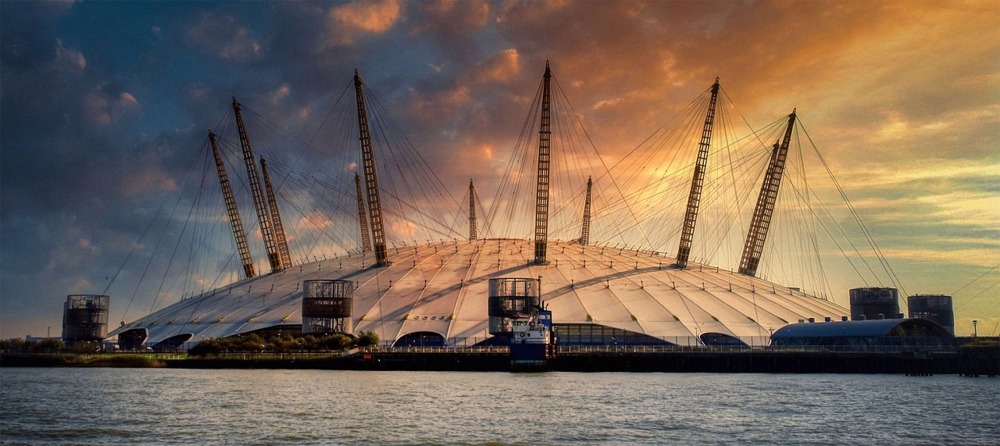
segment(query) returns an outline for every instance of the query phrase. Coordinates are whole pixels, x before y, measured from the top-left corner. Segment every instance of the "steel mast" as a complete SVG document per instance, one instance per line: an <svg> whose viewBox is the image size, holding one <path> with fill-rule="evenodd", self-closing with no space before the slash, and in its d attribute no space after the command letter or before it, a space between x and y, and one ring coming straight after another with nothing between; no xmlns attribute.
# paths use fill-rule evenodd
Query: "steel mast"
<svg viewBox="0 0 1000 446"><path fill-rule="evenodd" d="M781 144L775 143L773 147L768 167L762 185L741 257L739 273L751 276L755 276L760 260L770 224L779 190L796 115L795 109L788 117L787 127Z"/></svg>
<svg viewBox="0 0 1000 446"><path fill-rule="evenodd" d="M248 279L256 276L255 269L242 223L234 197L232 189L215 135L210 129L208 135L211 144L228 215L232 228L236 245L239 253L245 276Z"/></svg>
<svg viewBox="0 0 1000 446"><path fill-rule="evenodd" d="M371 243L367 220L365 213L364 198L362 191L360 176L356 171L355 180L359 221L362 240L361 247L363 252L371 251Z"/></svg>
<svg viewBox="0 0 1000 446"><path fill-rule="evenodd" d="M475 197L475 192L474 185L472 179L470 179L469 190L469 241L473 241L477 240L477 235L476 218L474 201Z"/></svg>
<svg viewBox="0 0 1000 446"><path fill-rule="evenodd" d="M241 106L235 97L233 97L233 105L244 158L259 224L272 273L283 270L283 266L275 245L273 232L270 220L268 207L261 189L260 178L256 166L255 156L241 116Z"/></svg>
<svg viewBox="0 0 1000 446"><path fill-rule="evenodd" d="M675 265L680 268L686 267L691 250L702 190L712 135L717 97L720 86L718 76L711 88L711 96L705 120L696 163L688 200L684 222Z"/></svg>
<svg viewBox="0 0 1000 446"><path fill-rule="evenodd" d="M535 254L534 263L539 264L546 263L549 194L550 152L550 89L551 71L547 60L543 80L543 92L541 108L541 121L539 135L538 166L536 196L535 229L534 247Z"/></svg>
<svg viewBox="0 0 1000 446"><path fill-rule="evenodd" d="M285 234L277 203L276 196L273 190L268 171L265 159L261 158L261 168L265 187L266 195L273 224L276 245L283 269L289 268L292 264Z"/></svg>
<svg viewBox="0 0 1000 446"><path fill-rule="evenodd" d="M591 218L591 202L592 180L590 176L588 177L585 202L581 235L579 242L582 245L589 245L589 238Z"/></svg>
<svg viewBox="0 0 1000 446"><path fill-rule="evenodd" d="M377 179L376 166L369 129L361 79L357 70L355 70L354 81L356 92L361 148L369 215L371 223L373 239L373 245L376 259L375 266L379 267L388 266L385 236L383 226L383 220Z"/></svg>

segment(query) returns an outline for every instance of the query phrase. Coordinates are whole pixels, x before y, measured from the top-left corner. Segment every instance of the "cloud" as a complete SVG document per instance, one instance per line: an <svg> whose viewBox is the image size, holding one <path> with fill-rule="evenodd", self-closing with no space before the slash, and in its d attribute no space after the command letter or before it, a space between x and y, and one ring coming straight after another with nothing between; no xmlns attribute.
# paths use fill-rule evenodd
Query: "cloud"
<svg viewBox="0 0 1000 446"><path fill-rule="evenodd" d="M422 6L421 12L424 22L413 27L413 32L420 33L425 31L455 33L457 32L464 33L480 29L487 25L491 12L491 4L484 1L435 0L422 2L416 6Z"/></svg>
<svg viewBox="0 0 1000 446"><path fill-rule="evenodd" d="M84 115L94 127L106 127L120 120L122 117L136 113L140 109L140 105L134 96L128 92L122 92L111 95L99 90L88 93L83 99Z"/></svg>
<svg viewBox="0 0 1000 446"><path fill-rule="evenodd" d="M451 90L445 90L437 92L430 96L416 95L411 96L406 104L406 108L408 116L415 120L422 121L447 120L457 113L472 100L471 91L468 87L463 86L459 86Z"/></svg>
<svg viewBox="0 0 1000 446"><path fill-rule="evenodd" d="M65 48L61 39L57 39L56 44L56 56L59 61L59 63L82 70L86 69L86 60L82 53L73 49Z"/></svg>
<svg viewBox="0 0 1000 446"><path fill-rule="evenodd" d="M413 23L409 30L409 35L415 38L435 42L437 50L447 54L446 60L462 59L475 56L479 51L476 34L488 26L493 12L491 3L483 1L436 0L434 1L416 2L409 4Z"/></svg>
<svg viewBox="0 0 1000 446"><path fill-rule="evenodd" d="M870 229L906 281L954 282L952 273L995 258L998 214L996 128L1000 128L999 11L991 2L683 2L443 1L419 2L375 1L335 5L317 2L234 3L213 12L197 5L141 4L157 14L135 16L131 28L113 23L136 10L135 3L103 4L121 14L95 15L95 3L7 2L0 18L1 169L2 306L4 336L31 332L19 319L58 321L62 295L70 291L99 292L137 242L136 256L161 262L163 256L152 254L158 239L140 236L145 228L172 247L184 213L156 217L158 209L197 201L203 188L216 206L200 216L227 230L211 170L200 188L205 127L222 134L232 124L228 98L235 94L270 127L251 122L256 149L281 167L351 178L329 184L350 194L282 213L295 226L340 227L356 231L356 223L339 215L354 208L352 172L357 170L357 135L338 140L327 135L356 127L352 113L331 112L344 90L350 99L350 69L360 67L384 108L450 191L461 197L471 176L484 203L490 204L548 59L558 84L606 162L619 160L720 76L726 96L738 107L727 117L759 127L798 107L799 116ZM266 137L285 130L314 146L307 153L268 146ZM393 165L380 157L380 179L399 181L414 159ZM422 230L392 218L393 235L403 239ZM203 248L225 269L231 246ZM302 197L308 194L290 181L281 188L281 196ZM454 215L447 198L426 205L443 215ZM531 187L532 174L514 170L511 182ZM248 200L241 203L248 232L255 232ZM31 305L5 296L45 294ZM121 274L133 281L142 272L128 264ZM133 293L135 283L120 279L116 286ZM343 251L336 243L325 243L331 256ZM155 289L137 292L137 301L155 295ZM327 228L349 246L354 238ZM408 185L426 187L425 177ZM242 173L230 170L235 185Z"/></svg>
<svg viewBox="0 0 1000 446"><path fill-rule="evenodd" d="M397 219L392 221L386 229L390 236L398 238L409 238L417 234L417 228L413 222Z"/></svg>
<svg viewBox="0 0 1000 446"><path fill-rule="evenodd" d="M402 3L398 0L382 0L367 2L355 2L331 8L328 14L330 33L327 42L334 45L349 45L355 42L359 34L380 34L389 31L402 17Z"/></svg>
<svg viewBox="0 0 1000 446"><path fill-rule="evenodd" d="M122 180L123 192L124 199L131 199L141 195L152 193L167 192L173 192L177 191L177 180L167 173L154 166L150 166L129 172Z"/></svg>
<svg viewBox="0 0 1000 446"><path fill-rule="evenodd" d="M68 2L53 2L13 2L3 4L4 12L0 17L0 60L6 71L12 68L21 69L31 69L51 62L57 55L57 49L62 44L52 45L57 40L56 27L60 20L72 11L72 4Z"/></svg>
<svg viewBox="0 0 1000 446"><path fill-rule="evenodd" d="M271 105L276 105L289 96L291 89L287 83L282 83L278 88L271 92L269 96L270 100L269 101Z"/></svg>
<svg viewBox="0 0 1000 446"><path fill-rule="evenodd" d="M239 23L233 16L215 12L204 12L197 17L185 35L186 41L193 49L210 54L224 61L241 64L255 60L261 55L262 45L249 29Z"/></svg>
<svg viewBox="0 0 1000 446"><path fill-rule="evenodd" d="M322 212L317 210L301 217L298 223L299 227L304 229L319 230L324 230L331 227L334 223L332 219Z"/></svg>
<svg viewBox="0 0 1000 446"><path fill-rule="evenodd" d="M505 50L482 62L477 66L471 77L477 82L485 82L508 83L513 82L520 74L522 66L520 56L516 49L511 48Z"/></svg>

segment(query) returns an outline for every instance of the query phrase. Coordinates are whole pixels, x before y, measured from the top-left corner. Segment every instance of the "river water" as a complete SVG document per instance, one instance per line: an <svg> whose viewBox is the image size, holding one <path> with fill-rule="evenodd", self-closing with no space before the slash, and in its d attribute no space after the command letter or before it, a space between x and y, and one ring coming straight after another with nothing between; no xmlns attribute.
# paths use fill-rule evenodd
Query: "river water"
<svg viewBox="0 0 1000 446"><path fill-rule="evenodd" d="M291 444L736 444L1000 445L1000 379L947 376L742 374L562 373L375 372L308 370L208 370L89 368L0 368L0 444L203 444L274 445Z"/></svg>

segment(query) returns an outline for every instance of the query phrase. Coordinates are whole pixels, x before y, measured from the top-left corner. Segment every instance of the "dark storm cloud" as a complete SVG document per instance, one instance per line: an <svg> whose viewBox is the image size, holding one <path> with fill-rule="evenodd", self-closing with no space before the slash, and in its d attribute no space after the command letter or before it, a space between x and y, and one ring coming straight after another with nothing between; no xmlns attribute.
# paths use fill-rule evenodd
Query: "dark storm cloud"
<svg viewBox="0 0 1000 446"><path fill-rule="evenodd" d="M61 16L67 12L71 3L63 2L10 2L3 5L2 26L0 48L5 68L31 69L51 61L56 55L56 49L52 45L55 35L56 25Z"/></svg>
<svg viewBox="0 0 1000 446"><path fill-rule="evenodd" d="M173 204L198 199L206 130L228 119L232 95L273 127L315 145L287 164L333 167L336 132L325 120L345 88L352 105L351 77L355 68L416 148L457 195L474 176L482 196L500 174L548 58L557 78L604 156L620 156L668 120L717 76L751 124L767 123L795 107L845 187L898 258L911 261L943 246L934 238L954 240L964 251L941 254L982 263L991 251L975 248L996 237L996 129L1000 119L998 12L992 2L668 2L465 1L387 2L3 2L0 6L0 137L0 225L3 337L58 321L61 302L68 292L101 292L129 252L141 245L119 279L115 303L128 298L161 233L167 245L179 232L184 215L167 222ZM261 138L259 150L281 162L282 152L264 141L265 129L253 126L250 133ZM207 248L225 263L229 240L223 237ZM155 289L139 292L149 307ZM301 225L321 226L318 218ZM216 194L212 177L204 182ZM11 326L11 318L30 322Z"/></svg>
<svg viewBox="0 0 1000 446"><path fill-rule="evenodd" d="M243 63L252 61L259 57L262 50L261 44L258 40L253 31L242 25L233 16L213 11L201 13L184 35L185 40L193 50L204 51L224 61L236 63Z"/></svg>
<svg viewBox="0 0 1000 446"><path fill-rule="evenodd" d="M3 271L3 313L15 310L29 318L59 310L60 294L72 292L99 292L102 284L85 279L104 275L122 260L151 216L143 210L149 200L175 190L175 181L169 171L173 143L140 136L135 130L144 107L125 86L127 79L106 75L114 69L88 58L81 49L67 44L57 32L59 21L72 10L73 5L29 2L12 2L3 4L2 105L3 124L2 177L0 196L4 208L0 218ZM64 271L79 271L71 278Z"/></svg>

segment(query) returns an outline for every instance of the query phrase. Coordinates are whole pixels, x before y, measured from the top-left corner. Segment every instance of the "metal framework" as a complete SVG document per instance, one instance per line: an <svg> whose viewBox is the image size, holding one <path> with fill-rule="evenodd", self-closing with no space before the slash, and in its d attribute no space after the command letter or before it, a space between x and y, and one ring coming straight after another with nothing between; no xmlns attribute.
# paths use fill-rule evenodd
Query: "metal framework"
<svg viewBox="0 0 1000 446"><path fill-rule="evenodd" d="M302 318L302 333L353 333L353 304L354 282L347 280L304 280L303 285L303 294L301 310Z"/></svg>
<svg viewBox="0 0 1000 446"><path fill-rule="evenodd" d="M361 244L362 252L372 251L371 242L369 230L365 213L364 198L362 191L360 176L356 171L355 180L359 220L361 235Z"/></svg>
<svg viewBox="0 0 1000 446"><path fill-rule="evenodd" d="M705 120L696 163L688 200L683 227L676 260L676 266L682 268L686 267L691 250L698 212L711 141L718 93L720 87L718 76L711 88L711 96Z"/></svg>
<svg viewBox="0 0 1000 446"><path fill-rule="evenodd" d="M108 330L109 296L105 295L68 295L64 307L63 328L62 339L68 343L81 342L98 342L107 337Z"/></svg>
<svg viewBox="0 0 1000 446"><path fill-rule="evenodd" d="M246 168L261 232L272 273L283 269L280 256L277 251L270 219L270 213L261 188L260 179L256 166L255 156L241 116L241 106L235 97L233 97L233 105Z"/></svg>
<svg viewBox="0 0 1000 446"><path fill-rule="evenodd" d="M361 79L357 70L355 70L354 82L356 91L362 158L369 213L373 238L373 245L376 259L375 266L380 267L389 265L387 258L386 245L376 170L376 166L369 129Z"/></svg>
<svg viewBox="0 0 1000 446"><path fill-rule="evenodd" d="M274 229L275 240L282 266L282 269L289 268L292 264L285 234L277 203L276 196L273 190L268 171L266 162L262 157L261 162L261 168L263 176L266 194Z"/></svg>
<svg viewBox="0 0 1000 446"><path fill-rule="evenodd" d="M581 236L579 241L581 245L589 245L589 238L591 218L592 179L588 175L588 180L587 185L582 227Z"/></svg>
<svg viewBox="0 0 1000 446"><path fill-rule="evenodd" d="M469 191L469 240L473 241L477 240L477 235L476 218L474 201L475 199L475 191L473 182L470 178Z"/></svg>
<svg viewBox="0 0 1000 446"><path fill-rule="evenodd" d="M255 269L245 233L229 179L226 170L221 153L216 140L216 135L210 130L208 135L212 148L229 219L233 232L236 245L239 253L244 272L245 278L252 278L256 276Z"/></svg>
<svg viewBox="0 0 1000 446"><path fill-rule="evenodd" d="M539 135L538 166L536 196L535 230L534 247L535 256L534 261L537 265L546 263L547 238L549 195L550 153L550 89L551 71L547 60L543 80L543 92L541 108L541 121Z"/></svg>
<svg viewBox="0 0 1000 446"><path fill-rule="evenodd" d="M755 277L772 217L782 177L796 115L795 109L789 116L786 130L781 144L774 144L769 163L762 185L741 257L739 273Z"/></svg>
<svg viewBox="0 0 1000 446"><path fill-rule="evenodd" d="M488 328L491 335L510 335L512 331L512 319L529 315L541 307L541 278L506 278L490 278L488 284L489 289L488 300Z"/></svg>

